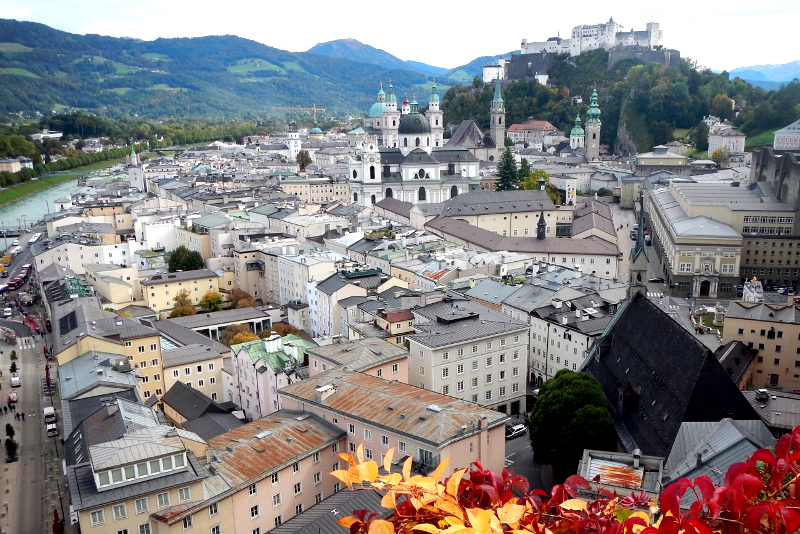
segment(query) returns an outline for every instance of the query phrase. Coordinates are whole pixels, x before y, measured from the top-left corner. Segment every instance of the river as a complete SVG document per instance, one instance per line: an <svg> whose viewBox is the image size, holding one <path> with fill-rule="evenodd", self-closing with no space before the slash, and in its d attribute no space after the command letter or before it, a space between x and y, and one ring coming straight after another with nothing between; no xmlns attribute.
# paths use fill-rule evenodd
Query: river
<svg viewBox="0 0 800 534"><path fill-rule="evenodd" d="M31 195L0 207L0 223L1 227L17 228L24 225L30 227L32 223L40 221L49 212L54 213L54 201L60 198L69 198L71 193L78 188L78 180L74 179L44 190L39 191ZM0 239L0 246L4 251L15 238Z"/></svg>

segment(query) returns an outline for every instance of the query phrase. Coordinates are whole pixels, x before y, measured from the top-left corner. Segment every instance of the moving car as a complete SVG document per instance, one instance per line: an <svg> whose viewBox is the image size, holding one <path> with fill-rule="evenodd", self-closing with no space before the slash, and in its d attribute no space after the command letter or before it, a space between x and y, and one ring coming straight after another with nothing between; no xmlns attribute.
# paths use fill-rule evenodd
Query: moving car
<svg viewBox="0 0 800 534"><path fill-rule="evenodd" d="M21 381L20 377L16 376L12 377L11 376L10 383L11 387L20 387L21 385Z"/></svg>
<svg viewBox="0 0 800 534"><path fill-rule="evenodd" d="M16 239L12 242L12 246L17 246L19 245L19 241L20 240Z"/></svg>
<svg viewBox="0 0 800 534"><path fill-rule="evenodd" d="M648 282L653 283L665 283L665 279L660 277L653 277L648 280Z"/></svg>
<svg viewBox="0 0 800 534"><path fill-rule="evenodd" d="M505 439L508 440L513 439L520 436L525 434L527 430L525 425L520 424L518 425L514 425L506 428L506 432Z"/></svg>
<svg viewBox="0 0 800 534"><path fill-rule="evenodd" d="M11 317L13 313L11 308L4 308L3 313L3 317Z"/></svg>
<svg viewBox="0 0 800 534"><path fill-rule="evenodd" d="M13 391L8 394L8 403L14 403L18 402L18 396L17 392L13 392Z"/></svg>
<svg viewBox="0 0 800 534"><path fill-rule="evenodd" d="M0 272L0 277L5 278L9 277L8 276L8 272L4 270L1 274Z"/></svg>

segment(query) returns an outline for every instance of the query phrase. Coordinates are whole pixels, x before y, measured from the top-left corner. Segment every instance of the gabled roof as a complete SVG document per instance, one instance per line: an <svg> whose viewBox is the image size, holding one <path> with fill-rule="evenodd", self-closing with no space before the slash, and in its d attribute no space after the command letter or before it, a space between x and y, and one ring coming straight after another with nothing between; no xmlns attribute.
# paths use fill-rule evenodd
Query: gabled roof
<svg viewBox="0 0 800 534"><path fill-rule="evenodd" d="M181 424L185 430L195 433L206 442L219 435L237 428L243 424L238 418L231 413L228 412L224 413L206 413L195 419L185 421Z"/></svg>
<svg viewBox="0 0 800 534"><path fill-rule="evenodd" d="M307 354L324 359L340 367L354 371L363 371L384 363L406 358L408 357L408 353L403 346L398 346L378 338L364 338L344 343L317 347L307 350Z"/></svg>
<svg viewBox="0 0 800 534"><path fill-rule="evenodd" d="M504 424L508 418L506 414L484 408L479 405L395 381L389 381L358 372L337 369L327 371L280 389L279 395L301 401L341 415L379 427L385 428L439 448L480 431L476 422L485 418L489 428ZM328 385L335 387L335 392L323 400L317 401L317 389Z"/></svg>
<svg viewBox="0 0 800 534"><path fill-rule="evenodd" d="M220 354L213 346L194 344L175 348L167 350L162 350L162 365L164 369L172 367L221 358Z"/></svg>
<svg viewBox="0 0 800 534"><path fill-rule="evenodd" d="M136 388L137 382L135 373L129 372L120 372L113 369L118 360L127 360L124 355L92 351L83 354L59 366L58 377L61 398L67 400L83 395L95 388L106 393L112 390L122 390Z"/></svg>
<svg viewBox="0 0 800 534"><path fill-rule="evenodd" d="M598 379L607 399L617 430L618 439L629 453L638 448L646 455L667 456L683 422L718 421L725 417L741 420L756 420L758 416L708 348L657 306L640 293L636 294L621 306L605 333L592 347L584 363L583 370Z"/></svg>
<svg viewBox="0 0 800 534"><path fill-rule="evenodd" d="M161 398L161 402L170 407L187 420L193 420L207 413L226 413L226 411L214 401L199 391L191 387L177 380Z"/></svg>
<svg viewBox="0 0 800 534"><path fill-rule="evenodd" d="M485 136L476 123L472 120L463 120L444 146L448 148L461 147L469 149L482 148L494 148L495 144L490 137Z"/></svg>

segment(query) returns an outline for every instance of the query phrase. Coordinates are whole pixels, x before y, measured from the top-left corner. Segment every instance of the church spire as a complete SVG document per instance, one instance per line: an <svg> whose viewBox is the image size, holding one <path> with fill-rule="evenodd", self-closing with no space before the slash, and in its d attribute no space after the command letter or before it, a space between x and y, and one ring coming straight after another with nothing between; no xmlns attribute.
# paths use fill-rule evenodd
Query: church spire
<svg viewBox="0 0 800 534"><path fill-rule="evenodd" d="M587 124L601 124L600 117L601 111L598 105L598 94L596 88L592 92L590 99L590 107L587 113Z"/></svg>
<svg viewBox="0 0 800 534"><path fill-rule="evenodd" d="M492 103L492 110L504 111L504 102L501 94L499 77L494 80L494 95Z"/></svg>

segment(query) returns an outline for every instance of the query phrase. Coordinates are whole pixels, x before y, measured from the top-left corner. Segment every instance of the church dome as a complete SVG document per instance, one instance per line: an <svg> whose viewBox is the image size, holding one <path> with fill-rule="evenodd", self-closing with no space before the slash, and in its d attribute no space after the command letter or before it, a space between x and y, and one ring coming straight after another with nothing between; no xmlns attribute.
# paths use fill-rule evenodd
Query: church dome
<svg viewBox="0 0 800 534"><path fill-rule="evenodd" d="M580 118L577 114L576 116L574 126L570 133L570 136L582 136L586 135L584 130L581 126Z"/></svg>
<svg viewBox="0 0 800 534"><path fill-rule="evenodd" d="M399 124L398 133L408 135L431 134L431 128L429 122L425 116L417 112L412 112L403 116Z"/></svg>
<svg viewBox="0 0 800 534"><path fill-rule="evenodd" d="M375 102L370 109L367 116L370 117L382 117L386 106L386 102Z"/></svg>
<svg viewBox="0 0 800 534"><path fill-rule="evenodd" d="M322 135L322 133L321 129L317 127L313 127L309 132L309 135Z"/></svg>

